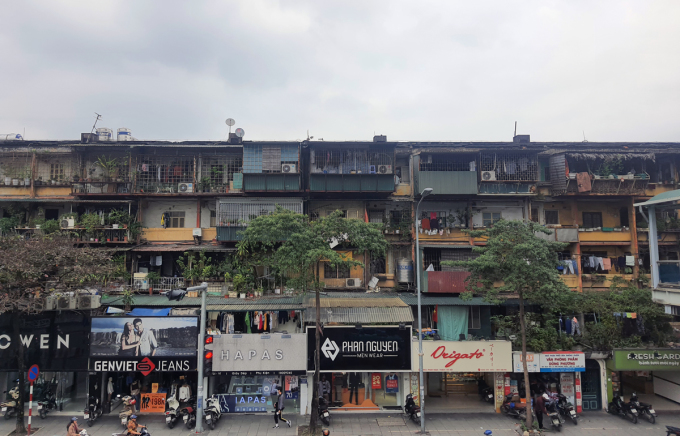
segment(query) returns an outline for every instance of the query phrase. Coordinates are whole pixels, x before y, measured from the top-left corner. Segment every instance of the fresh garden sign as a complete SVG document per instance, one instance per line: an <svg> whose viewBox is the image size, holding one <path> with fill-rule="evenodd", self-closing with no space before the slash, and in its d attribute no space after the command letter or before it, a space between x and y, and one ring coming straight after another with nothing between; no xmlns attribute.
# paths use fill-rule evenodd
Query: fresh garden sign
<svg viewBox="0 0 680 436"><path fill-rule="evenodd" d="M623 371L632 371L637 370L656 371L663 370L680 371L680 350L670 349L644 350L642 349L633 349L629 350L614 350L614 361L616 370Z"/></svg>

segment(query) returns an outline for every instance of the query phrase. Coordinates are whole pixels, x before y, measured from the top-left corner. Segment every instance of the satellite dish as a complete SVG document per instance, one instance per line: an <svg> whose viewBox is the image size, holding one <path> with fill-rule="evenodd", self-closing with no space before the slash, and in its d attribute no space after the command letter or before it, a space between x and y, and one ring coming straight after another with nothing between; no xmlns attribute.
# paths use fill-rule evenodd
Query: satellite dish
<svg viewBox="0 0 680 436"><path fill-rule="evenodd" d="M241 128L237 128L235 131L236 137L237 135L240 139L241 138L245 135L245 131Z"/></svg>
<svg viewBox="0 0 680 436"><path fill-rule="evenodd" d="M231 126L235 125L235 120L232 118L227 118L225 122L226 124L227 125L231 127Z"/></svg>

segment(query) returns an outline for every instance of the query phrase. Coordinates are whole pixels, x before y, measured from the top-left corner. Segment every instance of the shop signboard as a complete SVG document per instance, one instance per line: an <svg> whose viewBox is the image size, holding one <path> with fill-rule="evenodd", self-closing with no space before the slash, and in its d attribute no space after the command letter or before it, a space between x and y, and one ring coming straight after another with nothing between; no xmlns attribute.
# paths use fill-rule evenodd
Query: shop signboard
<svg viewBox="0 0 680 436"><path fill-rule="evenodd" d="M320 371L327 372L367 371L402 372L411 370L411 349L412 339L411 327L404 328L384 326L377 327L367 326L362 328L348 327L325 327L321 338ZM315 369L314 359L315 349L315 331L314 327L307 327L307 368L310 372Z"/></svg>
<svg viewBox="0 0 680 436"><path fill-rule="evenodd" d="M639 349L630 349L626 350L613 350L614 366L615 371L680 371L680 350L674 349L651 349L647 350Z"/></svg>
<svg viewBox="0 0 680 436"><path fill-rule="evenodd" d="M512 350L510 341L423 341L423 371L428 372L503 372L512 370ZM412 368L419 369L418 348L413 346L412 361Z"/></svg>
<svg viewBox="0 0 680 436"><path fill-rule="evenodd" d="M305 334L279 334L273 333L264 335L256 334L228 334L213 338L213 372L219 374L243 375L298 374L306 374L306 362L307 346Z"/></svg>
<svg viewBox="0 0 680 436"><path fill-rule="evenodd" d="M561 351L553 351L555 352L531 353L527 353L527 362L528 372L585 372L585 356L583 352ZM522 357L521 352L513 352L513 372L523 372Z"/></svg>
<svg viewBox="0 0 680 436"><path fill-rule="evenodd" d="M166 393L141 393L141 399L140 412L145 413L165 413L165 409Z"/></svg>
<svg viewBox="0 0 680 436"><path fill-rule="evenodd" d="M218 394L217 396L222 413L263 413L267 412L267 405L271 410L273 407L271 398L260 395L253 394L249 395L229 394Z"/></svg>
<svg viewBox="0 0 680 436"><path fill-rule="evenodd" d="M73 311L64 311L60 312L47 312L36 315L21 315L16 322L12 314L4 314L0 316L0 370L7 371L14 371L18 370L16 355L17 348L19 343L24 343L24 366L28 367L34 364L39 365L41 371L87 371L88 367L90 318L84 314ZM15 334L15 322L19 323L19 334Z"/></svg>
<svg viewBox="0 0 680 436"><path fill-rule="evenodd" d="M140 372L145 376L153 372L180 372L195 371L197 366L198 324L198 317L108 317L92 317L90 340L90 369L96 371L121 372Z"/></svg>

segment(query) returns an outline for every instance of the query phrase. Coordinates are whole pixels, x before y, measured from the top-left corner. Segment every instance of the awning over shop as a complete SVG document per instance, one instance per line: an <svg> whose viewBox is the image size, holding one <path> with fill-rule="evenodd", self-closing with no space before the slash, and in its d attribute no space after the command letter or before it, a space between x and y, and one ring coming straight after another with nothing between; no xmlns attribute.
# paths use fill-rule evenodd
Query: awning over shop
<svg viewBox="0 0 680 436"><path fill-rule="evenodd" d="M469 300L464 300L456 296L433 296L421 295L421 305L460 306L490 306L494 304L485 301L480 297L474 297ZM400 295L401 300L411 306L417 306L417 295L404 293Z"/></svg>
<svg viewBox="0 0 680 436"><path fill-rule="evenodd" d="M170 308L155 309L145 308L134 308L129 313L129 315L134 316L168 316L170 313Z"/></svg>
<svg viewBox="0 0 680 436"><path fill-rule="evenodd" d="M404 307L322 307L320 313L320 321L325 324L331 323L350 324L381 324L412 323L414 319L411 308L407 306ZM316 308L307 308L305 315L305 320L315 321L316 317Z"/></svg>
<svg viewBox="0 0 680 436"><path fill-rule="evenodd" d="M201 251L208 252L233 252L237 249L230 247L226 247L210 245L198 245L189 243L191 244L162 244L142 245L134 247L131 251L136 252L186 252L184 251L195 252Z"/></svg>

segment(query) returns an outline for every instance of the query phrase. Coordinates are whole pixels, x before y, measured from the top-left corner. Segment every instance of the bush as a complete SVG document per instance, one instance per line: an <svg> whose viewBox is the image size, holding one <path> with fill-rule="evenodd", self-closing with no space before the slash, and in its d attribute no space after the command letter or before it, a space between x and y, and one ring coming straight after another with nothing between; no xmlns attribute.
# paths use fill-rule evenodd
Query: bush
<svg viewBox="0 0 680 436"><path fill-rule="evenodd" d="M45 234L50 234L58 232L61 230L60 223L56 220L47 220L42 224L41 228Z"/></svg>

